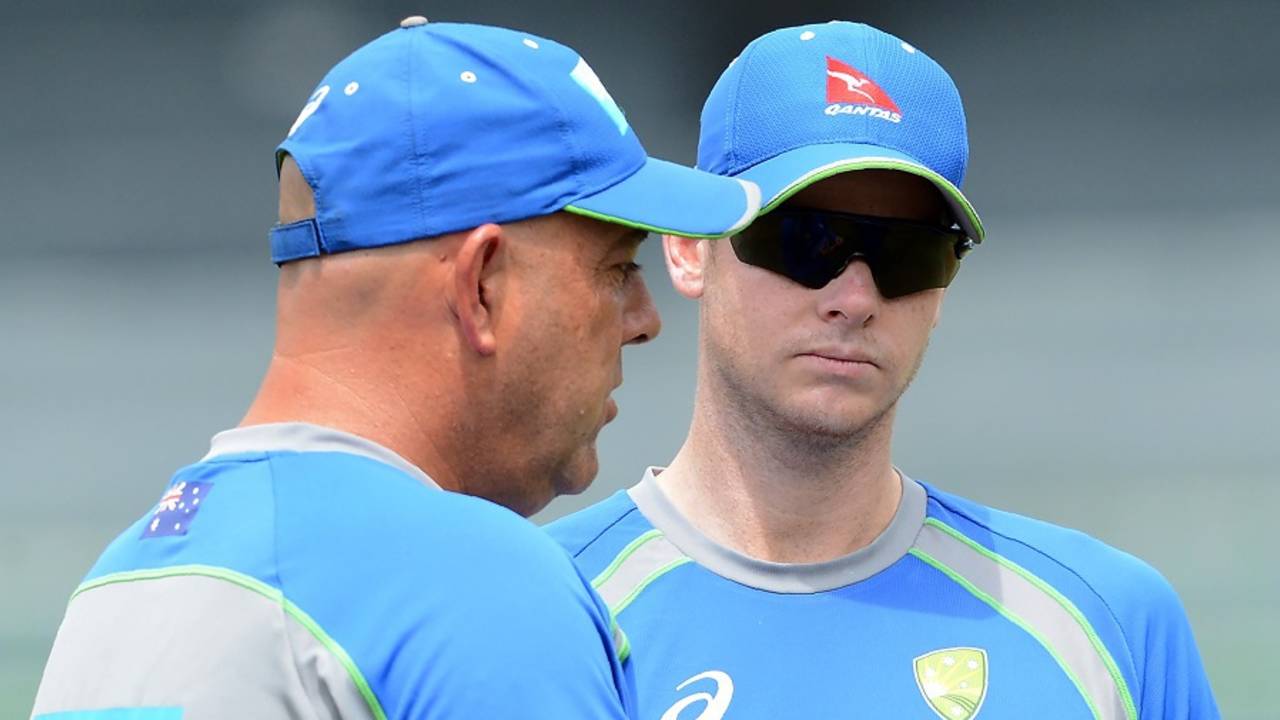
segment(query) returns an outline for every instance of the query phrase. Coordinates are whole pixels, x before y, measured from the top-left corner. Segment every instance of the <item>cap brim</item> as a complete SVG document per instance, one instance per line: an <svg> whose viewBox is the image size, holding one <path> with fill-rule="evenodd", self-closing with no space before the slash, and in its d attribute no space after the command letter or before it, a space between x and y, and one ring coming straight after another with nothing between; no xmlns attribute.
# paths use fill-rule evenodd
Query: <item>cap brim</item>
<svg viewBox="0 0 1280 720"><path fill-rule="evenodd" d="M571 203L563 210L605 221L658 233L700 238L718 238L733 234L750 224L760 210L761 190L749 181L715 175L654 158L649 158L641 169L609 188Z"/></svg>
<svg viewBox="0 0 1280 720"><path fill-rule="evenodd" d="M851 171L870 169L898 170L925 178L935 185L951 208L959 225L974 242L982 242L984 230L981 220L973 206L958 188L944 177L903 153L870 144L833 143L806 146L791 150L757 164L737 174L737 178L751 181L759 185L763 199L762 214L771 211L794 194L814 183L833 175Z"/></svg>

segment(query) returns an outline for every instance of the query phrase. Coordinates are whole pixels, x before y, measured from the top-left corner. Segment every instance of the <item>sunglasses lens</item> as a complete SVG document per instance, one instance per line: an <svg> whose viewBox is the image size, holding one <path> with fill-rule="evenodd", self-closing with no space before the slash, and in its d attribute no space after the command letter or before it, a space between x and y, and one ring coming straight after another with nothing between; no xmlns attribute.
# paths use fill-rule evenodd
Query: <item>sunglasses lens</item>
<svg viewBox="0 0 1280 720"><path fill-rule="evenodd" d="M821 288L840 273L847 264L845 253L840 252L841 238L823 222L823 218L817 215L775 212L760 218L731 240L736 255L742 262L778 273L812 289Z"/></svg>
<svg viewBox="0 0 1280 720"><path fill-rule="evenodd" d="M843 272L850 262L860 260L867 263L879 291L886 298L898 297L927 289L947 287L960 267L957 248L962 246L964 239L962 232L914 222L819 211L787 210L770 213L760 218L731 241L737 256L742 262L781 274L809 288L821 288Z"/></svg>
<svg viewBox="0 0 1280 720"><path fill-rule="evenodd" d="M905 225L892 228L886 233L881 246L881 256L870 262L873 277L882 295L887 298L898 297L927 289L944 288L951 282L960 267L956 250L957 245L963 238L957 233L915 225Z"/></svg>

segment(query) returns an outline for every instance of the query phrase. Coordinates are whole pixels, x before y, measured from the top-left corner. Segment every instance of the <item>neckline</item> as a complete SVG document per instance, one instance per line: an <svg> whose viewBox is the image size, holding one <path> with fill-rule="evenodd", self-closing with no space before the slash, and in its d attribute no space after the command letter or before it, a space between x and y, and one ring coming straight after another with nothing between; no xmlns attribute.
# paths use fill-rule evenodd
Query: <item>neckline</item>
<svg viewBox="0 0 1280 720"><path fill-rule="evenodd" d="M303 422L284 422L244 426L216 433L211 440L209 452L202 458L201 463L226 455L256 452L339 452L366 457L396 468L408 474L432 489L440 489L439 485L421 469L390 449L366 438L337 429Z"/></svg>
<svg viewBox="0 0 1280 720"><path fill-rule="evenodd" d="M907 554L925 523L927 494L922 485L899 472L903 490L899 505L888 526L868 545L848 555L818 563L779 563L757 559L714 541L699 530L678 510L656 482L656 475L662 468L649 467L639 483L627 491L641 513L678 549L698 564L723 577L747 586L772 592L790 594L823 592L846 586L867 579L887 568Z"/></svg>

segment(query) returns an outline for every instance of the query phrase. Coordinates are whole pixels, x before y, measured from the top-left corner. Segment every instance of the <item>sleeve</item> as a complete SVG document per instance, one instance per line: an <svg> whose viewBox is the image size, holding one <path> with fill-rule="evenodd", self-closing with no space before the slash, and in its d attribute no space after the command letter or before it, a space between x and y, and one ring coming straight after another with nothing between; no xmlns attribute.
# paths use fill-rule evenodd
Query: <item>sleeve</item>
<svg viewBox="0 0 1280 720"><path fill-rule="evenodd" d="M1122 622L1132 650L1140 684L1139 696L1135 699L1140 720L1218 720L1221 716L1216 703L1185 611L1173 588L1162 575L1145 563L1136 563L1143 592L1137 593L1136 602Z"/></svg>
<svg viewBox="0 0 1280 720"><path fill-rule="evenodd" d="M405 711L396 717L406 720L451 720L529 717L570 720L593 718L624 720L634 705L634 690L622 667L612 641L612 630L605 607L559 548L552 548L565 562L540 563L543 569L555 568L555 572L498 582L479 593L466 593L448 613L447 633L433 632L424 626L419 642L425 657L433 658L429 667L423 667L420 689L407 698Z"/></svg>
<svg viewBox="0 0 1280 720"><path fill-rule="evenodd" d="M526 519L483 500L423 488L418 483L366 483L358 496L342 496L353 483L328 482L327 473L316 471L276 501L291 511L280 515L280 579L285 596L302 610L365 695L373 717L394 720L457 720L481 718L545 718L557 720L625 720L635 701L614 648L607 613L565 551Z"/></svg>

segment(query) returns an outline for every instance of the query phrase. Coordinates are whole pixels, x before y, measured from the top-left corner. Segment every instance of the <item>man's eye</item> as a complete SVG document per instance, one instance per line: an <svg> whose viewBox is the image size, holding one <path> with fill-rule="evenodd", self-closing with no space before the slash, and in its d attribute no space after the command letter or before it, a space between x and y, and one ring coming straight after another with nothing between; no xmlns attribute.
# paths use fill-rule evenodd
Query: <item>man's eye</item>
<svg viewBox="0 0 1280 720"><path fill-rule="evenodd" d="M622 276L624 280L628 280L639 273L641 272L642 266L635 262L626 262L619 266L622 272Z"/></svg>

